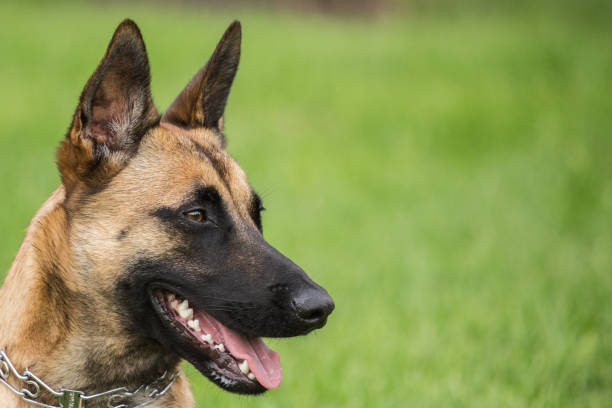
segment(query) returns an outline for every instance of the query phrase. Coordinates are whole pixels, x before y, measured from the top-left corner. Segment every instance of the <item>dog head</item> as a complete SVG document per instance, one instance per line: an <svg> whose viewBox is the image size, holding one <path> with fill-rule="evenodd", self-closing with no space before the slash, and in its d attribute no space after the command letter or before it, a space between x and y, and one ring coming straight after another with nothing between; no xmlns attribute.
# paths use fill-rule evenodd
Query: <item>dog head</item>
<svg viewBox="0 0 612 408"><path fill-rule="evenodd" d="M76 270L85 271L82 280L112 312L109 320L117 319L124 333L161 344L163 348L188 360L213 382L226 390L241 393L259 393L279 385L281 378L279 358L259 337L286 337L305 334L324 325L335 305L326 291L311 280L303 270L268 244L262 236L261 213L264 206L241 168L225 150L223 115L230 88L238 67L240 54L241 28L237 21L229 26L208 62L194 77L161 118L151 98L149 66L145 46L137 26L126 20L117 28L104 57L84 89L67 135L58 150L58 164L66 192L65 208L69 215L72 262Z"/></svg>

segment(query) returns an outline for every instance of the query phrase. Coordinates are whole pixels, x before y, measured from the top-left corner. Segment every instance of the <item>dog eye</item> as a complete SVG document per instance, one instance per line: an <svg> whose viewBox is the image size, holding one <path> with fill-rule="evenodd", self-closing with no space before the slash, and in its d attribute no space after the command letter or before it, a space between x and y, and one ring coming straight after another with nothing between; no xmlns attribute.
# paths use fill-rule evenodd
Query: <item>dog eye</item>
<svg viewBox="0 0 612 408"><path fill-rule="evenodd" d="M204 211L205 210L190 210L192 211L185 212L184 215L191 220L197 222L202 222L206 220L206 215Z"/></svg>

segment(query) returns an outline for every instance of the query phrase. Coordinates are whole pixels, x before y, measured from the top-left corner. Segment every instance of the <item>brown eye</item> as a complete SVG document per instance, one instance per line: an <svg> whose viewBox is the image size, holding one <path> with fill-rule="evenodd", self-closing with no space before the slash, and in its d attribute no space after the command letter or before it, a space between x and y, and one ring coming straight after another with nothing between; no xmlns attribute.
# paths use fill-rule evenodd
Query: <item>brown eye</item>
<svg viewBox="0 0 612 408"><path fill-rule="evenodd" d="M201 222L205 221L205 214L203 210L193 210L188 212L184 213L186 217L193 221L197 222Z"/></svg>

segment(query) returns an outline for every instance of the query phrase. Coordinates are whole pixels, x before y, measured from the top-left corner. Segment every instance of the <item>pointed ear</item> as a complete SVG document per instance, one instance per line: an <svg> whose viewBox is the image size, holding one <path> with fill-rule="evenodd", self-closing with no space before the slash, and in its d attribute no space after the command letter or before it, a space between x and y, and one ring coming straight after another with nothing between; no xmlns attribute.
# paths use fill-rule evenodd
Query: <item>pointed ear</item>
<svg viewBox="0 0 612 408"><path fill-rule="evenodd" d="M194 77L166 111L161 120L165 122L188 128L194 128L201 127L223 131L223 115L230 89L238 67L240 57L241 27L239 21L234 21L227 29L217 46L213 54L207 63Z"/></svg>
<svg viewBox="0 0 612 408"><path fill-rule="evenodd" d="M87 83L82 93L66 138L61 144L58 153L58 163L64 184L68 188L77 180L93 185L103 182L116 173L136 150L141 138L148 129L158 123L159 115L154 105L150 92L150 70L144 42L136 24L130 20L125 20L117 28L102 60L96 70Z"/></svg>

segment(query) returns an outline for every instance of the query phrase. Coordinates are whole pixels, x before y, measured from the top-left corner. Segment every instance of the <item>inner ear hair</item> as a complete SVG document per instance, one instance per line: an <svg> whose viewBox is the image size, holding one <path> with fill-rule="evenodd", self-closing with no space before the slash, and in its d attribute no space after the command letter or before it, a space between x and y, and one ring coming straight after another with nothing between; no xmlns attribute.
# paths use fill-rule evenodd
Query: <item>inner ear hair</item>
<svg viewBox="0 0 612 408"><path fill-rule="evenodd" d="M136 150L141 139L148 129L159 123L159 114L153 102L150 91L150 69L144 41L136 24L130 20L125 20L117 28L102 60L82 91L79 102L66 138L60 145L57 156L63 183L68 189L77 179L90 184L98 184L114 174Z"/></svg>
<svg viewBox="0 0 612 408"><path fill-rule="evenodd" d="M153 102L150 91L150 70L145 45L139 30L135 23L130 20L124 20L116 30L103 59L83 90L79 107L81 111L80 117L86 121L81 124L83 136L91 140L96 148L112 151L110 152L130 149L135 145L150 126L154 125L159 116Z"/></svg>

